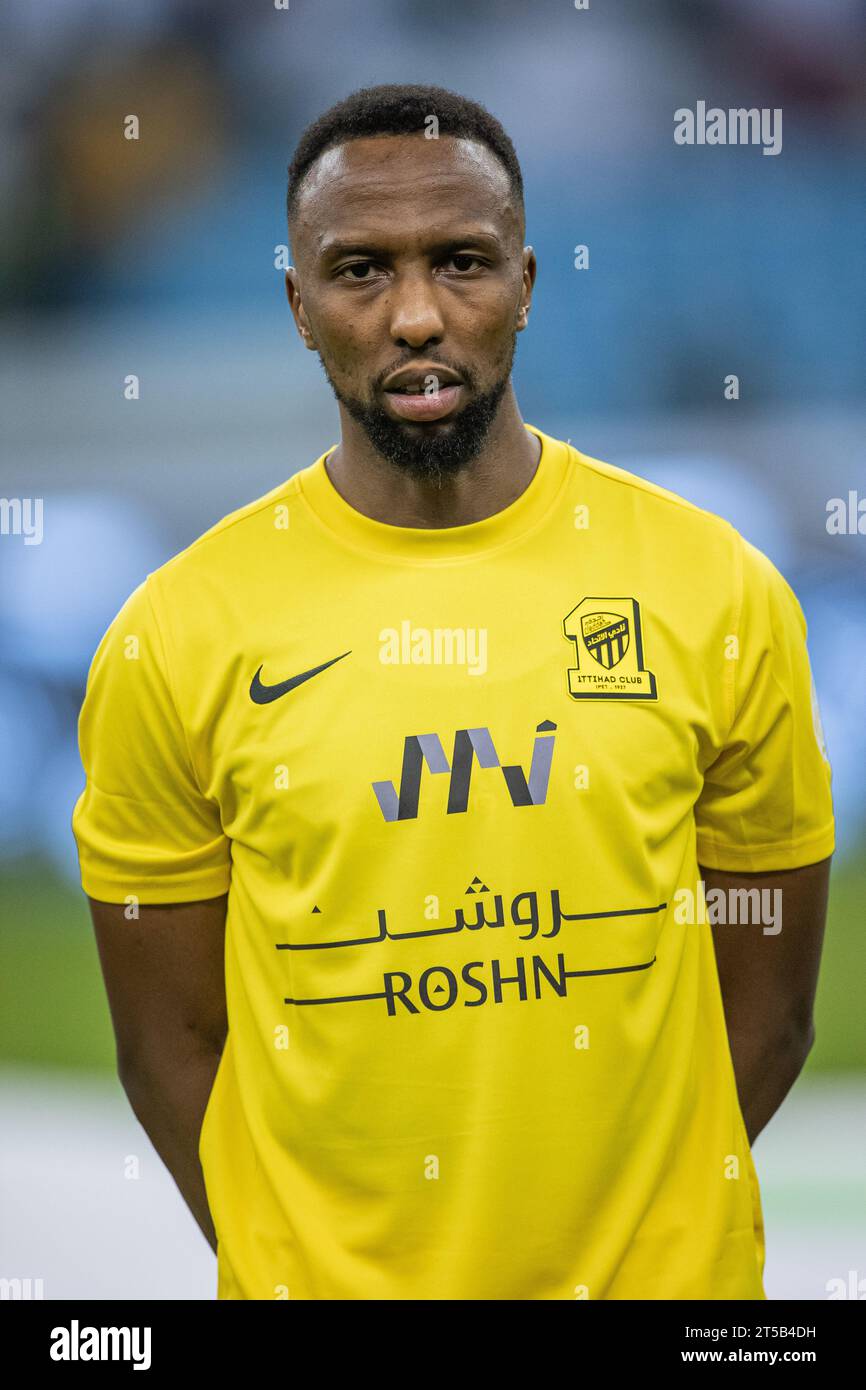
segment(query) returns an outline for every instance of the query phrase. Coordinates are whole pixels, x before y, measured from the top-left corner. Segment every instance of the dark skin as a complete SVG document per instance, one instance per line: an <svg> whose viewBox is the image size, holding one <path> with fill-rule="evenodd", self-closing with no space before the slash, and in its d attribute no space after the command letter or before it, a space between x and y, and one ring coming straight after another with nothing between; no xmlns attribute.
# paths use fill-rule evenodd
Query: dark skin
<svg viewBox="0 0 866 1390"><path fill-rule="evenodd" d="M410 135L359 139L324 153L305 177L291 231L296 264L286 274L287 296L302 342L322 357L336 386L352 397L376 398L391 409L382 381L399 368L441 361L457 370L469 366L483 392L501 376L515 333L526 328L537 263L532 247L523 245L524 226L503 167L487 147L467 140ZM423 527L456 526L478 521L505 508L529 486L540 456L540 442L525 430L510 380L483 449L459 474L437 486L392 467L373 447L363 429L339 402L341 442L328 459L327 470L337 490L357 511L392 525ZM401 422L410 437L454 428L447 420L425 423ZM459 408L464 408L471 393L464 387Z"/></svg>
<svg viewBox="0 0 866 1390"><path fill-rule="evenodd" d="M765 889L781 891L781 931L765 935L760 924L712 925L712 932L730 1045L742 1112L751 1145L778 1109L802 1069L814 1041L814 1005L827 911L831 858L793 870L753 874L727 873L701 868L707 892L720 887L727 895L731 889Z"/></svg>
<svg viewBox="0 0 866 1390"><path fill-rule="evenodd" d="M216 1252L217 1244L198 1153L199 1134L228 1030L224 976L224 947L227 894L217 898L187 904L139 907L139 920L127 920L124 906L89 899L116 1040L118 1074L133 1110L172 1176L210 1246Z"/></svg>
<svg viewBox="0 0 866 1390"><path fill-rule="evenodd" d="M388 402L381 383L392 371L434 359L458 371L469 368L481 392L500 379L515 334L526 326L537 266L532 248L523 246L523 218L514 207L506 173L486 147L460 140L399 136L355 141L324 154L308 174L291 231L297 264L286 273L288 299L301 339L323 358L333 382L351 397ZM165 1163L212 1249L217 1245L198 1153L201 1125L227 1035L224 954L227 896L194 903L140 907L138 920L127 920L123 905L89 900L117 1043L118 1073L133 1109ZM814 1038L813 1010L827 902L829 859L820 864L781 873L738 875L702 870L707 888L764 887L783 890L783 930L767 937L755 926L712 928L740 1104L751 1144L775 1112L801 1070ZM539 461L539 442L525 430L510 380L482 450L460 473L433 483L396 468L374 449L362 428L340 403L341 442L327 463L331 480L352 507L386 524L421 527L456 526L480 520L510 505L529 485ZM447 421L402 423L407 431L452 429Z"/></svg>

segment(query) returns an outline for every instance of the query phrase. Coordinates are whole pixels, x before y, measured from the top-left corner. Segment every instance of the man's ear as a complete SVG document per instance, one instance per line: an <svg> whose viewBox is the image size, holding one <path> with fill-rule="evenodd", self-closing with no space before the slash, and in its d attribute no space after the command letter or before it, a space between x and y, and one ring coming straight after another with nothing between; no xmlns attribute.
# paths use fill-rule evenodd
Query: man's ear
<svg viewBox="0 0 866 1390"><path fill-rule="evenodd" d="M516 326L516 331L522 331L527 327L529 313L531 306L532 293L537 271L537 264L534 249L530 246L525 246L523 252L523 276L522 299L517 315Z"/></svg>
<svg viewBox="0 0 866 1390"><path fill-rule="evenodd" d="M294 267L289 267L285 274L285 282L288 301L299 333L305 346L309 349L315 351L316 349L311 330L306 318L300 298L296 271Z"/></svg>

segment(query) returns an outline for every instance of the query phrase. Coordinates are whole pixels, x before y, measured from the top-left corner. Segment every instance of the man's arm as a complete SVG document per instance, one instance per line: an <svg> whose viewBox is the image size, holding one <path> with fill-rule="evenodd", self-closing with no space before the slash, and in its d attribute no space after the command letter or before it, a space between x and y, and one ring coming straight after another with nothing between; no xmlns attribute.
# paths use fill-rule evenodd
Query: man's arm
<svg viewBox="0 0 866 1390"><path fill-rule="evenodd" d="M116 1040L118 1075L135 1114L163 1160L214 1252L217 1244L198 1153L201 1127L227 1033L224 963L224 947L227 894L209 900L173 905L140 907L138 920L126 920L124 905L89 900Z"/></svg>
<svg viewBox="0 0 866 1390"><path fill-rule="evenodd" d="M780 906L776 919L755 923L752 912L738 925L713 924L712 929L725 1014L739 1097L750 1145L775 1113L801 1071L815 1038L813 1012L827 907L831 859L793 870L758 873L731 873L701 868L706 890L722 889L726 905L745 899L731 899L731 890L768 890L771 914Z"/></svg>

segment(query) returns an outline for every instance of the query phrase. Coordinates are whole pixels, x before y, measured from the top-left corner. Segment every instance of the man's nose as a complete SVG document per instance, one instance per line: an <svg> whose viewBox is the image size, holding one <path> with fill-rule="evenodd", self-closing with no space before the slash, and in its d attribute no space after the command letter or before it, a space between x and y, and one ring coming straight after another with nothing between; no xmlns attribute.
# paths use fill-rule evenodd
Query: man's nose
<svg viewBox="0 0 866 1390"><path fill-rule="evenodd" d="M393 291L391 322L391 334L395 342L417 348L424 346L428 341L440 341L444 334L444 323L437 297L436 288L428 275L420 273L401 277Z"/></svg>

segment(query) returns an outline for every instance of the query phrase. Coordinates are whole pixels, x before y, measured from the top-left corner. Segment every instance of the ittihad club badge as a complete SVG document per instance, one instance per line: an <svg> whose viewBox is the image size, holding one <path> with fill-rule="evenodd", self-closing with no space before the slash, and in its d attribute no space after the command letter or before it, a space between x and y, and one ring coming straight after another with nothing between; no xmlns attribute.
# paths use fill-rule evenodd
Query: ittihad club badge
<svg viewBox="0 0 866 1390"><path fill-rule="evenodd" d="M568 692L574 699L657 699L655 674L644 666L643 636L639 603L637 599L587 596L567 614L562 623L565 638L574 644L575 664L567 669Z"/></svg>

